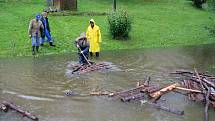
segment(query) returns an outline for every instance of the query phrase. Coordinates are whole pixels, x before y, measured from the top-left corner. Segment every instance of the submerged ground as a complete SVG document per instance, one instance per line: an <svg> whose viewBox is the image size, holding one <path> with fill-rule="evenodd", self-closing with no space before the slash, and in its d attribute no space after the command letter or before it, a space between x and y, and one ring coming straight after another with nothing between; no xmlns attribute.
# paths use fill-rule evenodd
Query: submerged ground
<svg viewBox="0 0 215 121"><path fill-rule="evenodd" d="M212 75L215 75L215 57L214 53L215 49L215 44L211 45L169 48L161 49L144 49L128 51L125 52L121 50L104 52L101 56L101 58L93 61L101 62L102 61L110 62L117 66L120 70L104 71L96 71L84 74L74 77L67 77L66 72L70 68L66 66L72 61L76 61L75 54L52 55L44 56L39 56L38 58L28 57L0 58L0 102L4 100L9 100L21 106L39 117L40 121L202 121L204 116L204 105L193 101L189 100L187 96L172 92L165 95L158 101L158 104L176 109L185 111L185 115L180 116L156 109L146 104L141 106L140 101L134 101L127 103L123 103L119 100L111 100L111 98L87 96L91 91L109 91L113 92L127 89L135 87L138 80L145 80L149 75L151 78L151 83L158 84L162 86L171 83L180 82L181 78L179 78L175 75L169 73L179 69L183 69L192 71L193 67L197 68L198 72L207 72ZM6 113L0 111L0 121L31 121L12 111ZM80 95L71 97L65 96L65 91L72 90ZM209 111L209 117L210 121L215 119L214 111L211 107Z"/></svg>
<svg viewBox="0 0 215 121"><path fill-rule="evenodd" d="M74 16L49 16L52 35L53 35L57 47L53 48L49 48L48 45L41 49L41 54L52 54L76 52L76 49L73 45L73 41L80 33L85 31L88 25L88 19L94 18L97 23L100 27L102 32L102 51L107 50L130 49L150 48L171 46L190 45L194 45L214 43L214 39L205 28L212 25L212 20L208 18L215 18L214 12L211 12L206 9L199 10L192 6L192 2L187 0L117 0L117 7L120 9L127 10L131 17L133 22L129 40L125 41L113 40L108 31L108 25L106 16L87 16L89 15L81 16L80 15ZM11 56L26 56L31 55L31 41L28 37L27 31L29 22L36 14L41 12L45 7L45 1L43 0L34 1L30 0L0 0L0 57ZM104 12L108 13L112 8L112 0L78 0L78 12L97 12L101 13Z"/></svg>

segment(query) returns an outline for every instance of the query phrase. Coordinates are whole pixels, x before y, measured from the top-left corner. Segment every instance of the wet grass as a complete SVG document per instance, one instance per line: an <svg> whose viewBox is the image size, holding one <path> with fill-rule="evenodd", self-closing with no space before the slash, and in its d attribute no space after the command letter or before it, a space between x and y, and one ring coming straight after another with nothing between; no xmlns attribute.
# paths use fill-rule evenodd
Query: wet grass
<svg viewBox="0 0 215 121"><path fill-rule="evenodd" d="M130 14L133 22L129 40L113 40L109 34L108 29L107 16L86 14L82 16L78 15L68 16L49 16L50 24L55 43L58 47L50 48L47 43L41 50L41 54L54 54L75 52L76 48L73 46L73 42L80 32L86 31L88 25L88 21L90 18L94 18L101 29L102 33L102 51L106 50L146 48L175 46L188 45L197 45L202 44L215 43L214 37L209 35L209 31L204 27L212 25L212 21L208 17L215 18L215 13L205 10L199 10L193 7L190 1L184 0L117 0L117 6L118 8L127 10ZM36 13L41 12L45 7L45 1L43 0L34 1L30 0L6 0L0 0L0 51L0 57L7 56L26 56L31 55L31 41L28 37L27 31L29 22L34 17ZM91 12L106 13L111 10L112 6L111 0L78 0L78 13Z"/></svg>

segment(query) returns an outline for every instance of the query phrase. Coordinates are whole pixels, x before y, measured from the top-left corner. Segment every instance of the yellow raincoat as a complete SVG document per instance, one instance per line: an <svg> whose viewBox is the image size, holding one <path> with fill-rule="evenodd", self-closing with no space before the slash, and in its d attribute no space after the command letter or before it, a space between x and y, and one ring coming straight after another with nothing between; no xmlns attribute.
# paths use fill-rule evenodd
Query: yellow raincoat
<svg viewBox="0 0 215 121"><path fill-rule="evenodd" d="M94 27L92 29L91 25L88 26L86 34L87 38L87 40L88 40L90 44L90 48L89 51L94 53L95 52L99 52L100 50L100 43L102 42L101 38L101 34L99 26L98 27L93 19L89 20L92 21L94 23Z"/></svg>

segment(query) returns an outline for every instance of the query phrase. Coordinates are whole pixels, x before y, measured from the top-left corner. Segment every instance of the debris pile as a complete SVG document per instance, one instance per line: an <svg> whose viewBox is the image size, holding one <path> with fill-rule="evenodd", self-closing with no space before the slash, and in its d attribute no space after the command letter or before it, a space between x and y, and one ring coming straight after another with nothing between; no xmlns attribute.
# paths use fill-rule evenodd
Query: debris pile
<svg viewBox="0 0 215 121"><path fill-rule="evenodd" d="M98 63L90 62L90 65L86 64L87 65L73 64L69 64L68 67L69 68L66 75L76 75L83 74L95 71L101 70L105 70L116 69L117 71L117 67L114 65L110 63L106 62L102 62Z"/></svg>
<svg viewBox="0 0 215 121"><path fill-rule="evenodd" d="M156 103L160 99L160 97L167 93L174 91L188 96L190 100L201 102L205 104L204 115L205 115L204 120L204 121L208 121L208 110L209 106L215 108L215 76L213 76L205 74L198 73L196 69L194 69L194 72L186 71L177 71L170 74L175 74L185 76L186 80L185 78L182 83L175 83L169 84L165 86L161 89L159 85L152 84L148 84L150 79L145 80L147 81L142 81L138 82L136 87L127 90L111 93L96 92L90 93L97 96L108 95L108 97L120 99L123 102L127 102L133 100L139 100L144 103L146 103L146 102L156 108L159 109L173 113L179 115L183 115L185 111L180 111L175 109L162 106ZM147 96L147 97L146 101L144 98Z"/></svg>
<svg viewBox="0 0 215 121"><path fill-rule="evenodd" d="M205 105L204 116L205 114L204 120L207 121L208 121L208 110L209 106L213 106L211 107L215 108L215 76L205 74L201 73L198 73L196 69L194 69L194 72L186 71L177 71L172 73L172 74L176 74L184 76L186 79L185 78L182 82L182 86L178 87L175 88L178 90L189 92L187 94L190 100L201 102L203 102Z"/></svg>
<svg viewBox="0 0 215 121"><path fill-rule="evenodd" d="M82 73L87 73L93 71L104 69L109 69L107 64L103 63L97 63L99 64L85 65L81 66L83 65L77 65L71 68L73 68L73 73L84 74Z"/></svg>
<svg viewBox="0 0 215 121"><path fill-rule="evenodd" d="M90 94L94 96L104 96L104 95L114 99L119 99L123 102L128 102L133 100L137 100L148 104L158 109L160 109L169 112L179 115L183 115L184 113L184 111L182 111L175 109L163 106L156 103L157 100L164 94L174 89L175 89L176 86L179 86L179 83L172 84L167 86L163 88L159 88L161 87L158 85L153 84L149 84L150 78L149 78L145 81L141 81L137 82L137 84L135 88L133 88L126 90L121 91L112 93L105 92L91 92ZM145 96L149 97L147 98L149 99L145 99Z"/></svg>

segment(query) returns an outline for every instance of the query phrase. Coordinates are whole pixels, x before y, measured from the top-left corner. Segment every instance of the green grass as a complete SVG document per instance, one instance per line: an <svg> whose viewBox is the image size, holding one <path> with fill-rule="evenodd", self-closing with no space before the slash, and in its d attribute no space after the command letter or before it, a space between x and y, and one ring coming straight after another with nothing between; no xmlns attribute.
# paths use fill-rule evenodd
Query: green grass
<svg viewBox="0 0 215 121"><path fill-rule="evenodd" d="M47 45L41 49L41 54L45 55L50 54L66 53L75 52L76 50L73 44L76 37L82 32L86 31L89 19L94 18L96 22L100 27L102 32L102 38L103 42L101 46L103 51L107 50L144 48L177 46L186 45L194 45L215 43L214 37L210 36L209 31L204 27L212 25L212 23L209 17L215 18L215 13L205 10L199 10L193 7L190 1L184 0L117 0L117 6L118 8L127 10L130 14L133 22L129 40L123 41L117 40L113 40L109 34L108 28L107 17L105 16L49 16L50 24L55 43L58 47L51 48ZM0 57L11 56L26 56L31 55L31 41L28 37L27 31L29 22L34 16L45 8L45 0L0 0ZM78 0L78 12L107 12L111 10L112 6L112 0Z"/></svg>

